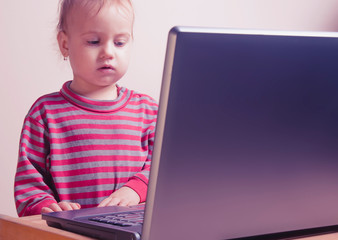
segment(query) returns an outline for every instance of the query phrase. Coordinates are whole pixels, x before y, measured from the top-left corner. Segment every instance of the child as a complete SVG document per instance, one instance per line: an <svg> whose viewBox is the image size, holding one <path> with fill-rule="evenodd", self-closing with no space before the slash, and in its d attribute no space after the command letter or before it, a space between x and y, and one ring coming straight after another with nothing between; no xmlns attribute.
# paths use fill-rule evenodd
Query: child
<svg viewBox="0 0 338 240"><path fill-rule="evenodd" d="M15 181L15 197L18 216L24 216L49 212L101 206L118 205L124 206L137 204L145 201L153 145L154 131L158 106L152 98L119 86L115 83L127 72L131 49L134 15L131 0L62 0L60 4L60 15L57 38L60 50L64 58L69 58L73 73L73 80L65 83L60 91L40 97L33 105L25 118L20 142L19 157Z"/></svg>

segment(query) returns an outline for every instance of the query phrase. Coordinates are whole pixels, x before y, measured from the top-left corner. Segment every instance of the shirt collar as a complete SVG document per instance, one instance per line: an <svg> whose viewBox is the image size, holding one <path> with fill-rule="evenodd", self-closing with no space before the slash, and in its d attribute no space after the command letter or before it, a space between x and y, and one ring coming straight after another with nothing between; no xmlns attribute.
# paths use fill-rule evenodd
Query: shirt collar
<svg viewBox="0 0 338 240"><path fill-rule="evenodd" d="M70 102L78 107L79 107L88 111L107 113L116 111L122 108L127 104L130 99L132 95L132 91L125 88L117 85L118 93L118 97L113 100L98 100L85 97L74 92L70 88L71 81L67 81L69 82L64 83L59 93Z"/></svg>

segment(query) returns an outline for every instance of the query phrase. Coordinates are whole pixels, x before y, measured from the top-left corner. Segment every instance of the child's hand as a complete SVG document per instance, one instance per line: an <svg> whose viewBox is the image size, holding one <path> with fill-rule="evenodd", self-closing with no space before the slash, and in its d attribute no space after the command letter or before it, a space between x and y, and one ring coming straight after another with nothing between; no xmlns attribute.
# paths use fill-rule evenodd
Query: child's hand
<svg viewBox="0 0 338 240"><path fill-rule="evenodd" d="M81 205L77 203L67 202L60 202L58 203L54 203L48 206L49 207L44 207L41 209L41 213L55 212L60 211L74 210L82 208L81 207Z"/></svg>
<svg viewBox="0 0 338 240"><path fill-rule="evenodd" d="M121 187L121 188L113 193L107 198L102 201L98 206L98 207L111 206L115 205L124 206L136 205L139 204L140 200L140 198L138 194L132 189L128 187Z"/></svg>

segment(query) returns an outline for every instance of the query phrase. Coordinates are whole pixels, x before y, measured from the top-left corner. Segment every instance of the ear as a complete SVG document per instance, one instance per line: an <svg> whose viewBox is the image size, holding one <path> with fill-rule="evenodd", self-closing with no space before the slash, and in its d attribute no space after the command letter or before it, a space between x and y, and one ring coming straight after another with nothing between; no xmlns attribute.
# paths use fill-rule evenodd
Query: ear
<svg viewBox="0 0 338 240"><path fill-rule="evenodd" d="M61 52L64 57L68 57L69 56L68 49L68 37L64 31L60 31L57 36L57 37L59 48Z"/></svg>

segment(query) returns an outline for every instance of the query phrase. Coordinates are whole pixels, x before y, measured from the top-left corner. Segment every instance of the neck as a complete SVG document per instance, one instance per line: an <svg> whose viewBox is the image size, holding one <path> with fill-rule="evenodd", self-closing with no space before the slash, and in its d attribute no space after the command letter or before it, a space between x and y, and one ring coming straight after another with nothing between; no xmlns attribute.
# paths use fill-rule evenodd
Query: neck
<svg viewBox="0 0 338 240"><path fill-rule="evenodd" d="M89 98L97 100L112 100L116 99L118 95L117 90L116 84L105 86L84 86L83 84L79 84L75 81L71 81L73 82L70 85L70 89L78 94L83 96Z"/></svg>

